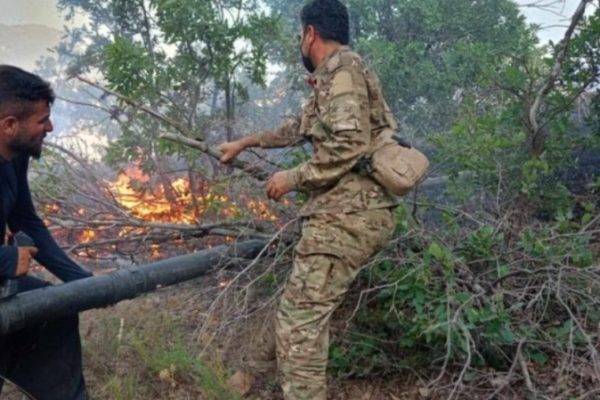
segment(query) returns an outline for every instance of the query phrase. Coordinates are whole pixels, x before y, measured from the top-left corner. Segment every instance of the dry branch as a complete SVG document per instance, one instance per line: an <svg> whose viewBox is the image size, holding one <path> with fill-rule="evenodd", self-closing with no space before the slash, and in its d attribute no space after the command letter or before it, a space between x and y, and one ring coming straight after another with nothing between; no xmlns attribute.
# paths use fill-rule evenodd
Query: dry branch
<svg viewBox="0 0 600 400"><path fill-rule="evenodd" d="M50 224L50 228L68 252L97 261L109 254L130 258L135 255L145 259L150 256L155 257L159 254L173 254L186 240L186 247L190 248L203 247L205 243L199 239L220 237L229 240L255 239L266 240L272 238L273 225L257 216L255 220L251 210L248 218L231 220L226 216L209 211L196 213L194 218L186 223L176 221L174 216L166 215L164 220L151 214L147 220L144 214L136 214L136 207L126 206L119 197L119 187L115 188L106 175L107 171L99 171L77 154L59 145L50 143L50 147L55 150L52 154L60 165L59 172L56 176L52 169L41 169L37 171L41 182L56 182L61 186L41 184L35 190L36 201L39 205L45 220ZM187 206L176 199L175 203L169 202L170 212L181 212ZM139 192L139 202L144 207L148 200L144 198L144 192ZM222 243L223 239L218 239L210 244ZM192 195L191 201L199 200Z"/></svg>
<svg viewBox="0 0 600 400"><path fill-rule="evenodd" d="M133 108L148 114L162 123L173 128L181 134L179 135L164 133L161 137L196 149L218 160L222 154L217 150L209 146L206 142L197 139L193 139L196 135L191 131L169 117L126 96L80 76L76 76L77 79L99 90L120 100ZM244 171L256 178L263 181L267 179L269 174L257 167L240 160L234 160L229 164L233 167Z"/></svg>
<svg viewBox="0 0 600 400"><path fill-rule="evenodd" d="M160 138L184 145L199 150L216 159L220 159L222 153L208 146L205 142L185 136L169 133L161 133ZM232 166L245 172L257 179L265 182L269 177L269 173L259 168L258 167L236 159L231 162Z"/></svg>

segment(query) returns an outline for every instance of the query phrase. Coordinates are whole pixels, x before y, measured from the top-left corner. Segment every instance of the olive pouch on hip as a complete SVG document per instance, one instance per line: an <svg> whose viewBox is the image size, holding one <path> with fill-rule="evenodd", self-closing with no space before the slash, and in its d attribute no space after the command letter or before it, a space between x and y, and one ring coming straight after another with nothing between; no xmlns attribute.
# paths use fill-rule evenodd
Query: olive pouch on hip
<svg viewBox="0 0 600 400"><path fill-rule="evenodd" d="M370 154L358 162L353 171L363 175L370 175L380 184L390 192L398 196L403 196L409 193L412 189L425 180L429 165L429 161L423 153L416 149L399 137L394 135L392 131L384 131L375 139Z"/></svg>

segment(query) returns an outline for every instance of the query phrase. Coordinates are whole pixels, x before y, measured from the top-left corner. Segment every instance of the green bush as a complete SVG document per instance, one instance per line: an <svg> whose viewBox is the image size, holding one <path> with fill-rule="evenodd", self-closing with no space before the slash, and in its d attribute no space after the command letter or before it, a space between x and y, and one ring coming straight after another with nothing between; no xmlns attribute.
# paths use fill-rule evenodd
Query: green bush
<svg viewBox="0 0 600 400"><path fill-rule="evenodd" d="M463 231L460 236L443 235L441 231L423 232L414 222L405 219L406 213L400 210L396 241L379 256L380 261L360 275L358 286L367 292L353 321L352 333L333 344L330 351L330 370L337 376L363 376L376 373L386 373L405 368L426 369L469 362L469 368L490 368L502 370L510 368L520 344L525 355L534 363L545 364L552 354L556 355L571 345L586 347L586 337L594 337L600 316L600 309L589 302L600 294L600 283L597 278L598 271L592 266L595 260L591 235L579 234L582 225L571 220L567 230L564 219L559 218L551 225L530 226L514 238L511 232L486 225Z"/></svg>

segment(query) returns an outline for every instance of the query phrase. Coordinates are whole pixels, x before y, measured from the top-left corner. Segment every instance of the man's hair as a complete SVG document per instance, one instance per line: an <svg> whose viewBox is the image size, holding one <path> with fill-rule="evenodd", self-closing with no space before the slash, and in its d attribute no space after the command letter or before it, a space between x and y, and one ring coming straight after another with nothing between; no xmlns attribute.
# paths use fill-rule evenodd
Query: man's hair
<svg viewBox="0 0 600 400"><path fill-rule="evenodd" d="M0 118L4 118L8 116L14 116L21 120L30 116L33 110L32 104L41 101L45 101L49 104L53 103L55 99L55 95L50 84L38 76L25 71L19 68L8 65L0 65Z"/></svg>
<svg viewBox="0 0 600 400"><path fill-rule="evenodd" d="M349 20L348 8L339 0L313 0L305 5L302 10L300 16L301 22L304 29L311 24L324 40L331 40L339 43L343 45L347 45L350 39Z"/></svg>

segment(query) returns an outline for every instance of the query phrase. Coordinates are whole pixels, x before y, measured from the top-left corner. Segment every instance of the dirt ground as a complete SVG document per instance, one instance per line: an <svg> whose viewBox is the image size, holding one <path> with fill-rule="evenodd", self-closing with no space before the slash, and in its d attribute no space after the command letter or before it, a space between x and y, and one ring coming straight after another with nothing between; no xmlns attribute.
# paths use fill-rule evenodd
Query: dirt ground
<svg viewBox="0 0 600 400"><path fill-rule="evenodd" d="M104 309L90 311L82 314L81 329L84 346L84 362L91 399L146 399L150 397L164 399L236 399L228 394L204 394L206 387L185 373L168 375L162 370L158 372L149 365L148 361L131 349L139 345L138 341L153 343L166 342L172 339L169 332L182 338L185 348L192 357L218 359L214 380L233 392L229 380L238 370L249 371L249 367L244 363L245 356L254 342L248 339L259 327L253 322L242 323L237 326L238 331L222 335L211 343L208 351L201 344L198 329L201 324L206 322L206 309L210 301L217 293L209 287L216 282L196 282L165 290ZM410 376L396 376L391 378L377 378L366 380L331 380L329 387L330 399L385 400L413 400L430 398L427 389ZM277 382L276 368L274 361L266 372L253 373L255 380L251 388L242 398L256 400L268 399L277 400L283 398ZM121 385L128 377L136 377L134 382L129 381L130 388ZM121 386L116 389L110 386L120 380ZM165 350L157 347L156 352Z"/></svg>

